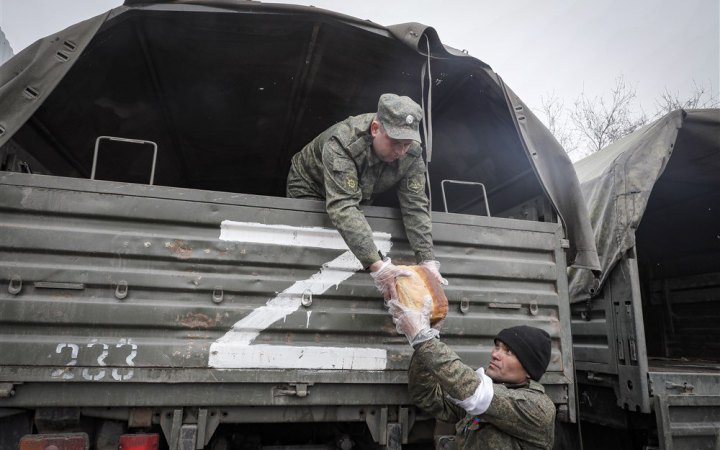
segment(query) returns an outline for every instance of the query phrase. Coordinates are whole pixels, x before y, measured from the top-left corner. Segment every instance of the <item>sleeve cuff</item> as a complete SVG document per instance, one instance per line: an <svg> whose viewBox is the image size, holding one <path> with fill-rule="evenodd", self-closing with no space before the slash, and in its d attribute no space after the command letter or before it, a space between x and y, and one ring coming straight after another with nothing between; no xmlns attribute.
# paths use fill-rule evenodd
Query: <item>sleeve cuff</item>
<svg viewBox="0 0 720 450"><path fill-rule="evenodd" d="M494 395L493 382L488 376L484 374L484 370L482 367L476 370L480 382L473 395L461 401L454 399L450 397L451 400L466 411L469 415L479 415L485 413L490 406Z"/></svg>
<svg viewBox="0 0 720 450"><path fill-rule="evenodd" d="M362 265L363 269L367 270L374 263L378 261L382 261L379 255L379 251L374 253L372 253L361 255L355 255L360 261Z"/></svg>
<svg viewBox="0 0 720 450"><path fill-rule="evenodd" d="M416 262L419 264L425 261L431 260L435 260L434 252L430 251L425 251L427 252L416 252L415 254Z"/></svg>

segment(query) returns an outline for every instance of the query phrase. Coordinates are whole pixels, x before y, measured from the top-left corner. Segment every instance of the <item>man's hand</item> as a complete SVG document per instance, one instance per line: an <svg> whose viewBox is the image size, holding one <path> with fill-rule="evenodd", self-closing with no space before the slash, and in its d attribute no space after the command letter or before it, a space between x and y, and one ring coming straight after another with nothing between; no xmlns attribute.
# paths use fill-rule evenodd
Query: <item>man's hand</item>
<svg viewBox="0 0 720 450"><path fill-rule="evenodd" d="M383 295L386 302L392 299L398 299L395 282L397 277L413 275L409 271L401 269L391 263L390 257L384 260L375 262L370 266L371 276L373 278L375 285Z"/></svg>
<svg viewBox="0 0 720 450"><path fill-rule="evenodd" d="M393 318L398 333L405 335L410 345L414 347L419 344L439 335L439 331L430 327L430 315L432 308L432 300L429 296L425 296L423 306L420 310L407 307L395 299L388 301L389 311Z"/></svg>
<svg viewBox="0 0 720 450"><path fill-rule="evenodd" d="M433 275L439 283L445 286L448 286L448 281L442 277L439 270L440 268L440 262L435 260L425 260L420 265L427 268Z"/></svg>

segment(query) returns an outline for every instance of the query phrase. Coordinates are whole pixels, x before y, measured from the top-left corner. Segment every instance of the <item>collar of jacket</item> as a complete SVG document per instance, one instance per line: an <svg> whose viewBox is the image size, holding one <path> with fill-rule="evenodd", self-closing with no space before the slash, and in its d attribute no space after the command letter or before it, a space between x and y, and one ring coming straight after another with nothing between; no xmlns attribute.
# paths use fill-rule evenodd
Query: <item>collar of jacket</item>
<svg viewBox="0 0 720 450"><path fill-rule="evenodd" d="M516 384L506 383L496 383L502 385L510 389L515 389L526 388L542 392L545 392L544 386L540 383L533 380L528 380L528 382Z"/></svg>

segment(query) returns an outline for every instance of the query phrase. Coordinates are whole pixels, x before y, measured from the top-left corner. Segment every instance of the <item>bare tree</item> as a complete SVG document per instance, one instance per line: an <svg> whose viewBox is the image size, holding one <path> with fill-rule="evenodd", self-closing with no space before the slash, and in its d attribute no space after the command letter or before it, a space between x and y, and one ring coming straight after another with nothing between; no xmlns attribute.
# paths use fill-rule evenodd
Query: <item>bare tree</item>
<svg viewBox="0 0 720 450"><path fill-rule="evenodd" d="M554 91L545 96L541 96L541 105L539 112L547 127L574 161L599 150L630 133L648 122L677 109L708 108L720 107L718 96L701 84L694 83L694 87L689 96L684 98L666 88L656 101L657 111L649 120L636 99L636 88L627 84L622 74L616 78L615 84L609 92L600 96L589 97L583 92L577 97L572 108L566 108L563 102Z"/></svg>
<svg viewBox="0 0 720 450"><path fill-rule="evenodd" d="M587 97L584 92L579 96L570 115L572 121L577 131L583 138L585 144L586 152L591 153L599 150L613 142L632 132L639 127L645 124L648 120L641 108L639 113L635 112L636 89L625 82L623 76L618 76L608 96L596 96L592 98Z"/></svg>
<svg viewBox="0 0 720 450"><path fill-rule="evenodd" d="M657 108L655 117L659 117L677 109L714 108L720 106L720 102L717 97L713 96L711 90L709 93L705 86L694 81L693 84L693 89L689 96L685 98L681 98L678 92L673 93L666 87L664 91L656 101Z"/></svg>
<svg viewBox="0 0 720 450"><path fill-rule="evenodd" d="M573 129L568 124L564 103L557 95L554 91L546 96L541 96L541 113L549 130L569 155L578 150L578 142Z"/></svg>

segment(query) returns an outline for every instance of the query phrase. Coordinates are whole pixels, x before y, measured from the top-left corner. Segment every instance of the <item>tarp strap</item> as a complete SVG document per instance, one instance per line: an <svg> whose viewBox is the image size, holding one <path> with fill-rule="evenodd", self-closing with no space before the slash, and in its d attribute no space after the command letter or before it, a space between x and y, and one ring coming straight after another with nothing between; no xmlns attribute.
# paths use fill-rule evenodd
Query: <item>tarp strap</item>
<svg viewBox="0 0 720 450"><path fill-rule="evenodd" d="M430 214L432 210L432 196L429 172L429 163L431 162L432 152L432 84L430 46L429 37L425 33L425 37L427 48L427 61L423 64L421 76L421 97L422 107L424 114L425 126L423 126L426 150L426 183L428 190L429 210ZM428 80L427 109L425 105L425 81L426 73Z"/></svg>

